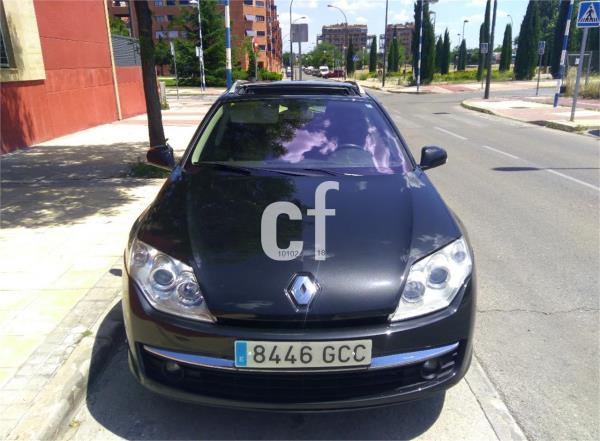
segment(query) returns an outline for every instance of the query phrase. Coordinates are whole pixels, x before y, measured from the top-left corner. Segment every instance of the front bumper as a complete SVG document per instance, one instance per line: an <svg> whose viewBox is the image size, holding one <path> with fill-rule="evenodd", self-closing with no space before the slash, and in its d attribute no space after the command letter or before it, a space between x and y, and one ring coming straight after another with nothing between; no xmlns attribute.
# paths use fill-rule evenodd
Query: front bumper
<svg viewBox="0 0 600 441"><path fill-rule="evenodd" d="M386 405L425 397L453 386L465 375L470 363L472 351L471 345L475 306L475 280L474 275L457 296L450 307L431 315L401 322L366 326L314 329L262 329L193 322L167 315L153 309L147 302L132 279L125 273L123 305L129 348L130 368L140 383L149 389L175 399L222 407L288 411L306 411L351 409ZM235 339L273 341L344 340L369 338L373 341L373 359L370 368L294 372L238 370L233 365ZM440 368L433 374L423 371L424 361L436 359ZM175 375L165 369L167 361L177 361L182 370Z"/></svg>

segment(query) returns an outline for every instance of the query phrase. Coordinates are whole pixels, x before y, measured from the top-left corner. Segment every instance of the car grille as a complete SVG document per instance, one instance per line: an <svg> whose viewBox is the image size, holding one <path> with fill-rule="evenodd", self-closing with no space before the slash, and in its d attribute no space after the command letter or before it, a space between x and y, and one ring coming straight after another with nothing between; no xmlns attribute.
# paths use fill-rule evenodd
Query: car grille
<svg viewBox="0 0 600 441"><path fill-rule="evenodd" d="M255 402L284 403L302 403L340 400L392 393L399 393L413 389L426 387L449 378L454 375L462 357L461 347L455 351L440 357L440 368L434 377L428 376L426 380L422 373L423 363L394 368L354 371L321 372L317 373L229 371L182 364L183 375L175 377L165 371L165 360L140 348L143 358L145 373L150 379L177 389L216 398Z"/></svg>

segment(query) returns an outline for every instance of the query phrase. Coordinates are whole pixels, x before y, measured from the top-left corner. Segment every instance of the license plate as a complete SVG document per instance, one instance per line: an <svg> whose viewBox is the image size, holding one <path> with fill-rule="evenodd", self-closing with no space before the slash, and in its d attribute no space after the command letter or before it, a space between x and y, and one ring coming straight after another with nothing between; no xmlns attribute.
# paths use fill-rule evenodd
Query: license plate
<svg viewBox="0 0 600 441"><path fill-rule="evenodd" d="M350 341L316 342L276 342L254 341L235 341L235 366L239 368L261 368L276 369L351 367L371 365L372 340L354 340Z"/></svg>

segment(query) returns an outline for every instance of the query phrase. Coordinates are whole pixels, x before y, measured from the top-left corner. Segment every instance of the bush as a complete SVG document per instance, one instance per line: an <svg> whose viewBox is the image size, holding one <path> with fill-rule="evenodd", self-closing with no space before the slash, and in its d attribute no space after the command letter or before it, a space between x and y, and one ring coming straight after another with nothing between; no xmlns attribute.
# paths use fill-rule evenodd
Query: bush
<svg viewBox="0 0 600 441"><path fill-rule="evenodd" d="M435 72L433 80L435 82L473 82L477 81L477 70L466 70L464 71L454 71L444 75ZM497 70L492 70L492 80L497 81L501 81L512 80L514 76L512 71L505 71L501 72Z"/></svg>
<svg viewBox="0 0 600 441"><path fill-rule="evenodd" d="M369 78L369 74L367 73L361 73L360 75L359 73L358 79L363 81L368 79Z"/></svg>
<svg viewBox="0 0 600 441"><path fill-rule="evenodd" d="M260 80L271 81L278 81L282 80L283 76L281 73L263 70L259 70L259 78Z"/></svg>
<svg viewBox="0 0 600 441"><path fill-rule="evenodd" d="M585 84L585 78L583 74L580 82L579 98L596 99L600 99L600 76L590 76L589 81L587 87ZM569 75L566 81L565 96L573 96L575 86L576 74L572 74L574 75Z"/></svg>

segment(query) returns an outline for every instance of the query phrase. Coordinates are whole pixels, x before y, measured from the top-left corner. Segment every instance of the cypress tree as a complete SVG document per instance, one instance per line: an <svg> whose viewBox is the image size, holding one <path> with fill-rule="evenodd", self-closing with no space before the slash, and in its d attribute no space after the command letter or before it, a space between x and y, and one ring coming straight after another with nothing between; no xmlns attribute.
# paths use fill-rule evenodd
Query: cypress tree
<svg viewBox="0 0 600 441"><path fill-rule="evenodd" d="M484 20L480 28L479 43L489 43L490 25L490 14L491 0L487 0L486 5ZM486 55L480 53L479 56L478 61L477 80L481 80L485 66ZM494 50L492 48L488 48L488 53Z"/></svg>
<svg viewBox="0 0 600 441"><path fill-rule="evenodd" d="M441 74L448 74L449 70L450 58L451 46L450 37L448 29L446 29L444 35L443 50L443 54L441 68Z"/></svg>
<svg viewBox="0 0 600 441"><path fill-rule="evenodd" d="M466 67L467 53L466 45L466 41L467 40L463 39L460 46L457 66L457 70L460 71L465 71Z"/></svg>
<svg viewBox="0 0 600 441"><path fill-rule="evenodd" d="M530 0L521 27L519 34L518 45L514 69L515 75L515 79L520 80L524 79L528 80L533 77L537 63L537 47L540 33L539 24L538 2L534 0Z"/></svg>
<svg viewBox="0 0 600 441"><path fill-rule="evenodd" d="M413 37L411 46L414 77L416 81L418 61L419 43L419 38L421 7L423 7L423 35L421 61L421 83L426 84L432 81L435 64L435 36L429 14L429 6L427 2L416 1L414 5L414 15L415 27L413 31Z"/></svg>
<svg viewBox="0 0 600 441"><path fill-rule="evenodd" d="M512 28L510 24L507 24L505 29L501 53L499 68L500 71L505 71L510 70L511 61L512 55Z"/></svg>
<svg viewBox="0 0 600 441"><path fill-rule="evenodd" d="M435 71L441 73L442 69L443 44L443 41L441 36L439 36L436 43L435 50Z"/></svg>
<svg viewBox="0 0 600 441"><path fill-rule="evenodd" d="M352 73L355 71L354 60L354 50L352 40L350 39L349 45L347 51L346 63L347 69L347 73Z"/></svg>
<svg viewBox="0 0 600 441"><path fill-rule="evenodd" d="M556 20L554 28L554 36L550 56L550 70L554 78L558 78L560 71L560 60L562 49L566 22L568 18L567 15L569 7L569 0L564 0L560 2L558 17Z"/></svg>
<svg viewBox="0 0 600 441"><path fill-rule="evenodd" d="M376 37L374 36L371 44L369 56L369 72L375 72L377 67L377 46Z"/></svg>

